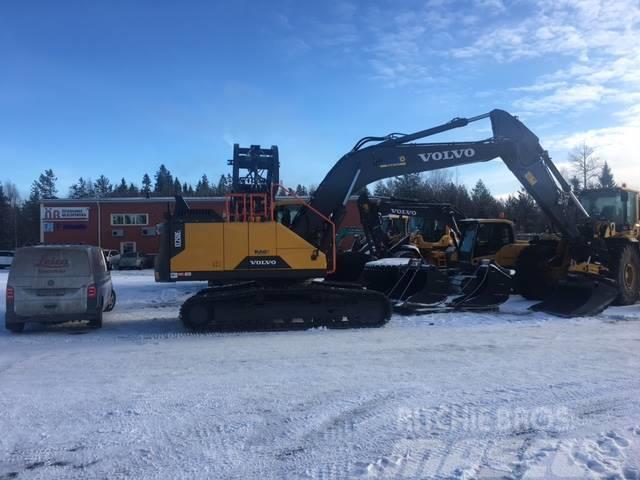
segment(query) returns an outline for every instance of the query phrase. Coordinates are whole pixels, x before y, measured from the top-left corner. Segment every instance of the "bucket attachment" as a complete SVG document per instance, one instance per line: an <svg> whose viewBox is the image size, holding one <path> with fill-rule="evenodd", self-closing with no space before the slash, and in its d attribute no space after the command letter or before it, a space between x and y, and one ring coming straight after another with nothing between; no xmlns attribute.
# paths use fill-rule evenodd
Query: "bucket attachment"
<svg viewBox="0 0 640 480"><path fill-rule="evenodd" d="M420 259L413 259L409 264L408 268L396 286L388 295L393 300L395 297L401 305L428 306L441 305L448 297L450 291L448 277L435 266L427 263Z"/></svg>
<svg viewBox="0 0 640 480"><path fill-rule="evenodd" d="M367 263L364 275L368 288L384 292L392 302L395 309L405 312L442 312L454 310L493 310L508 299L512 289L512 273L488 261L482 263L473 274L462 274L452 275L443 271L421 259L398 259L385 259Z"/></svg>
<svg viewBox="0 0 640 480"><path fill-rule="evenodd" d="M366 263L372 260L371 256L364 253L353 251L347 251L338 254L336 260L336 268L334 272L326 276L327 280L333 281L356 282L359 280L362 274Z"/></svg>
<svg viewBox="0 0 640 480"><path fill-rule="evenodd" d="M512 291L513 285L513 272L488 261L483 261L472 276L467 276L466 280L460 285L461 294L451 300L448 305L459 310L479 310L496 309L503 303L507 301Z"/></svg>
<svg viewBox="0 0 640 480"><path fill-rule="evenodd" d="M387 258L370 262L366 264L363 277L367 288L383 292L397 306L409 309L413 306L430 306L442 304L447 298L450 293L449 283L447 275L422 259L402 258Z"/></svg>
<svg viewBox="0 0 640 480"><path fill-rule="evenodd" d="M619 292L615 281L605 277L589 274L570 273L558 286L550 297L530 307L530 310L542 312L561 317L567 318L597 315L607 308L615 299Z"/></svg>

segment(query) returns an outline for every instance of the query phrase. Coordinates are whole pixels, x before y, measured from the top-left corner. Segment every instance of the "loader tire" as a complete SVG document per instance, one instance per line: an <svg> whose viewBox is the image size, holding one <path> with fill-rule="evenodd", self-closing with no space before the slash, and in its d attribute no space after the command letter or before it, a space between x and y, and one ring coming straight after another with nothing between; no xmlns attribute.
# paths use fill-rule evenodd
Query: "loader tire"
<svg viewBox="0 0 640 480"><path fill-rule="evenodd" d="M640 294L640 255L636 246L632 245L626 245L612 255L612 267L613 278L617 281L619 293L613 303L615 305L632 305L638 301Z"/></svg>
<svg viewBox="0 0 640 480"><path fill-rule="evenodd" d="M548 260L554 256L554 249L546 245L531 245L522 251L517 260L516 265L516 289L523 297L529 300L541 300L551 295L557 285L557 280L553 279L548 268Z"/></svg>

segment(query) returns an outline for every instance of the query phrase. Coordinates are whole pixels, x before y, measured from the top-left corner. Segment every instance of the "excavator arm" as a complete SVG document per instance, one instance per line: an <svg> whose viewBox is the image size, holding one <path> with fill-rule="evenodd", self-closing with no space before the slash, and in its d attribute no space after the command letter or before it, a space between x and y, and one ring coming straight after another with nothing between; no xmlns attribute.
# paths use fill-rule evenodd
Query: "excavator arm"
<svg viewBox="0 0 640 480"><path fill-rule="evenodd" d="M408 135L390 135L386 137L367 137L358 142L354 148L337 162L318 187L310 203L311 209L302 209L292 226L294 231L310 241L320 241L322 248L326 248L331 242L326 228L316 214L312 215L312 209L320 212L336 224L340 223L350 196L368 184L387 178L414 173L430 171L484 162L497 158L502 160L542 209L558 232L571 242L578 242L583 240L579 225L590 217L572 192L570 187L552 162L547 152L540 146L539 139L517 118L504 111L495 109L489 113L471 118L457 118L445 124ZM465 126L471 123L489 117L494 136L482 141L438 143L413 143L430 136Z"/></svg>

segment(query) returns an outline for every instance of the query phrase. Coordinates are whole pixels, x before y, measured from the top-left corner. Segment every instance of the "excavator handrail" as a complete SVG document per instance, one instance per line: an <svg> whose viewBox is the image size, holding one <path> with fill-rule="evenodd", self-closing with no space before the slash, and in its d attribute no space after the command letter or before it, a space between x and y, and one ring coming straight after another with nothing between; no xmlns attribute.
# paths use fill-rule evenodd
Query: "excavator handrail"
<svg viewBox="0 0 640 480"><path fill-rule="evenodd" d="M311 205L304 199L298 196L294 190L284 186L282 183L272 185L272 194L274 190L274 187L277 188L276 192L280 189L284 190L297 201L293 204L298 204L308 208L319 217L331 226L332 234L331 238L336 239L336 226L333 221ZM332 241L331 264L331 269L326 271L328 274L332 274L336 272L337 252L336 240ZM272 218L275 219L275 200L272 204Z"/></svg>

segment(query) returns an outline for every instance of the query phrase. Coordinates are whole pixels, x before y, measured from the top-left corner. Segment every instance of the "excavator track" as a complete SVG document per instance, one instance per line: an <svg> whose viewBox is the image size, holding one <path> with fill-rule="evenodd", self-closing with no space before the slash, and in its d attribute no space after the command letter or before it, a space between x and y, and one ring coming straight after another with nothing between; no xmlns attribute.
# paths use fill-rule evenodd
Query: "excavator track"
<svg viewBox="0 0 640 480"><path fill-rule="evenodd" d="M368 290L356 285L314 282L276 286L247 282L207 288L199 292L185 301L180 310L180 318L187 329L198 331L282 330L306 329L314 327L345 328L379 327L387 323L391 315L391 306L389 300L379 292Z"/></svg>

